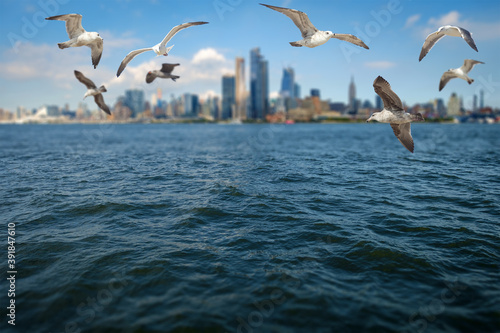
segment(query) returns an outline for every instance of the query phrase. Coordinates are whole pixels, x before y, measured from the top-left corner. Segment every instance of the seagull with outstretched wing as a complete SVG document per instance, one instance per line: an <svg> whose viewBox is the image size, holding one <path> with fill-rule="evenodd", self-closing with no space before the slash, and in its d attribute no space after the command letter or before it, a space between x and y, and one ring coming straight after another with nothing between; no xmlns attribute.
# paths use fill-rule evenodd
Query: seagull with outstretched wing
<svg viewBox="0 0 500 333"><path fill-rule="evenodd" d="M142 53L148 51L154 51L158 56L161 55L167 56L170 51L174 45L167 47L166 46L170 39L181 30L192 26L199 25L207 24L208 22L197 21L199 22L190 22L181 24L172 28L168 34L164 38L161 42L152 47L139 49L132 51L125 57L121 63L117 72L117 76L118 78L127 65L133 58Z"/></svg>
<svg viewBox="0 0 500 333"><path fill-rule="evenodd" d="M295 47L300 47L305 46L311 48L313 48L326 43L329 39L334 38L349 42L358 46L368 49L370 48L365 43L355 36L350 34L339 34L328 31L322 31L317 29L310 21L306 13L297 10L275 6L268 5L260 3L264 6L279 12L289 17L299 29L301 32L303 39L295 42L290 42L291 45Z"/></svg>

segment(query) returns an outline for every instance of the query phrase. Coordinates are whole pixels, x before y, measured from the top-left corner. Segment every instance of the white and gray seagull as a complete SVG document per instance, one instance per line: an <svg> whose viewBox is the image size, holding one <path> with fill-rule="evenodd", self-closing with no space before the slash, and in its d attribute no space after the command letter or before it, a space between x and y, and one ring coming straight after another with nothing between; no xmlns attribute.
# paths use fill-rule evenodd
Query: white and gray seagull
<svg viewBox="0 0 500 333"><path fill-rule="evenodd" d="M92 63L95 69L99 63L103 50L103 40L97 32L88 32L81 26L82 15L78 14L66 14L46 18L46 20L54 20L65 21L66 30L70 40L62 43L58 43L59 49L64 49L70 47L74 47L87 46L91 48L91 53Z"/></svg>
<svg viewBox="0 0 500 333"><path fill-rule="evenodd" d="M190 22L181 24L174 27L169 32L164 38L161 42L152 47L144 48L132 51L123 59L117 72L117 77L119 77L122 72L130 61L137 55L147 51L154 51L158 56L162 55L167 56L170 51L174 45L167 47L165 46L175 34L181 30L187 28L191 26L199 25L208 24L208 22L197 21L199 22Z"/></svg>
<svg viewBox="0 0 500 333"><path fill-rule="evenodd" d="M419 57L419 61L421 61L436 43L442 38L446 35L450 36L459 37L463 38L470 46L473 49L478 52L477 48L470 32L463 28L449 25L446 25L441 27L436 31L428 35L425 40Z"/></svg>
<svg viewBox="0 0 500 333"><path fill-rule="evenodd" d="M469 59L465 59L463 64L460 68L452 69L447 70L449 71L444 72L440 80L439 91L441 91L450 80L456 78L460 78L468 82L469 86L474 80L467 75L472 68L477 64L483 64L485 63L480 61Z"/></svg>
<svg viewBox="0 0 500 333"><path fill-rule="evenodd" d="M93 81L84 76L81 72L75 70L74 73L76 78L87 87L87 91L84 96L84 99L89 96L93 96L96 103L103 111L109 115L111 115L110 109L105 103L103 98L102 93L107 91L104 85L101 85L98 89Z"/></svg>
<svg viewBox="0 0 500 333"><path fill-rule="evenodd" d="M290 42L291 45L295 47L300 47L305 46L311 48L322 45L332 38L334 38L349 42L366 49L370 49L365 43L355 36L350 34L339 34L328 31L320 31L310 21L306 13L293 9L286 8L268 5L260 3L262 5L279 12L289 17L300 30L302 34L303 39L295 42Z"/></svg>
<svg viewBox="0 0 500 333"><path fill-rule="evenodd" d="M159 70L157 70L149 71L146 76L146 81L148 84L154 81L157 77L166 79L170 78L171 79L175 82L175 80L181 77L176 75L171 74L175 67L181 64L177 63L178 64L171 64L165 63L161 65L163 67Z"/></svg>
<svg viewBox="0 0 500 333"><path fill-rule="evenodd" d="M404 111L402 103L400 99L397 95L391 88L390 84L385 79L378 75L373 84L375 92L381 97L385 108L379 112L374 112L367 121L375 120L379 122L390 123L394 133L403 146L413 153L414 149L413 139L411 135L411 122L418 121L424 121L424 119L420 113L415 114L411 114Z"/></svg>

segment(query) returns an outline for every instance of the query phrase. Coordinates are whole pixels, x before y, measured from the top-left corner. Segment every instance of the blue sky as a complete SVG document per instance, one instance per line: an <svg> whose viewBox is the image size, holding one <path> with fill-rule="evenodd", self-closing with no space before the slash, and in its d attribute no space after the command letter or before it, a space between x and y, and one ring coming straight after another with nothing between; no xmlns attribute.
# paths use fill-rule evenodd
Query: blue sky
<svg viewBox="0 0 500 333"><path fill-rule="evenodd" d="M161 87L164 99L187 92L203 95L221 94L221 75L234 73L234 57L244 56L248 73L250 48L260 47L261 53L269 63L271 95L279 92L283 66L293 66L303 96L308 95L311 88L321 89L321 98L347 102L348 84L354 76L358 99L374 101L373 81L379 74L388 80L395 92L409 105L441 97L447 102L452 91L462 97L466 106L472 102L472 96L483 89L485 93L485 104L500 108L500 0L465 1L373 0L348 1L320 0L143 0L0 0L0 107L13 111L20 105L32 109L47 104L68 105L75 110L86 89L72 74L75 69L81 71L98 85L105 84L109 91L104 95L107 103L112 105L125 89L136 88L145 90L147 99ZM261 6L259 2L305 11L314 25L321 30L355 34L371 48L366 50L335 39L313 49L291 47L288 42L301 39L299 31L285 15ZM77 12L83 16L82 25L88 31L98 31L104 40L104 52L97 70L91 65L90 50L86 47L59 50L57 43L68 40L63 22L42 20L47 16ZM121 60L131 50L152 46L161 41L172 27L181 23L198 20L209 21L208 25L191 27L178 33L168 45L175 44L168 57L158 57L152 52L143 53L131 61L119 79L115 76ZM445 24L459 25L472 33L479 51L475 52L460 38L444 37L420 63L418 58L425 36ZM453 80L439 93L438 86L442 73L450 68L460 67L467 58L483 61L485 65L478 65L469 73L476 81L470 86L463 80ZM182 76L178 81L158 80L149 85L144 82L148 70L160 68L163 62L181 63L173 73ZM95 107L91 101L86 101L90 108Z"/></svg>

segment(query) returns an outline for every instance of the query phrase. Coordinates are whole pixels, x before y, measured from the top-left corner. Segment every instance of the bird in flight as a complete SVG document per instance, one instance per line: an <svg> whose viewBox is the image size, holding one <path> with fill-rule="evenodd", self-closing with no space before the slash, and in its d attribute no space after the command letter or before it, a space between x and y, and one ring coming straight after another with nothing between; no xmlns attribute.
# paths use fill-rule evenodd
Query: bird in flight
<svg viewBox="0 0 500 333"><path fill-rule="evenodd" d="M54 20L65 21L66 30L70 40L62 43L58 43L59 49L64 49L70 47L74 47L87 46L91 48L91 53L92 63L95 69L99 63L103 50L103 40L97 32L88 32L81 26L82 15L78 14L66 14L46 18L46 20Z"/></svg>
<svg viewBox="0 0 500 333"><path fill-rule="evenodd" d="M405 148L414 153L414 143L411 134L411 122L418 121L425 121L420 113L412 114L405 112L401 101L397 94L392 90L390 84L385 79L378 75L373 84L374 90L379 95L383 102L384 106L383 110L379 112L374 112L367 120L367 122L374 120L385 123L389 123L391 126L395 135Z"/></svg>
<svg viewBox="0 0 500 333"><path fill-rule="evenodd" d="M170 51L174 45L167 47L165 46L170 40L173 36L181 30L192 26L199 25L208 24L208 22L197 21L199 22L190 22L181 24L174 27L169 32L164 38L161 42L152 47L144 48L132 51L125 57L121 63L117 72L117 76L118 78L129 62L137 55L147 51L154 51L158 56L161 55L167 56Z"/></svg>
<svg viewBox="0 0 500 333"><path fill-rule="evenodd" d="M355 36L351 34L339 34L328 31L322 31L317 29L310 21L306 13L293 9L286 8L268 5L260 3L264 6L277 11L289 17L300 30L303 39L295 42L290 42L291 45L295 47L300 47L304 46L312 48L325 44L329 39L334 38L349 42L358 46L368 49L370 48L365 43Z"/></svg>

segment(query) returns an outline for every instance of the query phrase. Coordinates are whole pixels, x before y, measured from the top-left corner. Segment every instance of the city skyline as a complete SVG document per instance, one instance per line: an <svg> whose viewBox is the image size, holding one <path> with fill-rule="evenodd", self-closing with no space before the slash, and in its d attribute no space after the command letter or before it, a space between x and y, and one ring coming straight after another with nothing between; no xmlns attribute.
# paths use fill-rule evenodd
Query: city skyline
<svg viewBox="0 0 500 333"><path fill-rule="evenodd" d="M222 95L220 80L224 74L234 74L235 58L247 58L248 50L258 47L265 58L269 75L268 89L271 97L280 93L282 68L292 67L303 90L320 89L324 99L346 102L345 86L355 77L358 96L372 100L374 78L381 75L391 82L394 89L409 106L438 98L447 99L453 91L469 105L480 90L484 91L484 104L500 108L500 68L497 55L500 51L500 21L496 14L500 8L498 1L480 1L481 5L465 2L448 1L415 3L407 0L373 1L360 1L359 6L325 1L271 1L270 4L298 9L307 13L318 29L330 29L335 32L355 34L366 42L370 49L365 50L335 39L315 49L292 48L287 42L298 39L300 33L288 18L259 5L259 1L193 1L197 6L178 5L173 11L166 3L152 0L146 2L113 0L99 3L56 0L2 1L0 71L1 107L14 112L18 105L30 109L55 103L75 108L82 99L84 92L71 73L78 69L98 85L105 84L108 90L104 95L105 100L113 102L127 89L141 89L151 96L159 87L177 96L188 92L201 96ZM96 70L91 67L89 48L58 49L57 43L67 40L64 23L44 20L47 16L73 12L83 14L82 25L89 31L98 31L104 39L104 55ZM120 61L130 50L149 45L161 38L176 24L196 20L209 21L208 25L187 29L171 39L175 46L167 58L140 54L118 79L115 74ZM444 37L422 61L418 63L418 55L426 35L446 23L463 26L473 33L479 52L475 52L460 38ZM471 86L461 80L453 80L442 92L438 92L439 79L445 70L461 66L465 57L480 60L486 63L474 68L470 75L475 81ZM174 83L157 80L149 86L144 80L147 71L160 68L162 62L181 63L176 72L181 78ZM252 64L249 59L243 73L248 83ZM102 20L102 12L106 13L107 20Z"/></svg>

